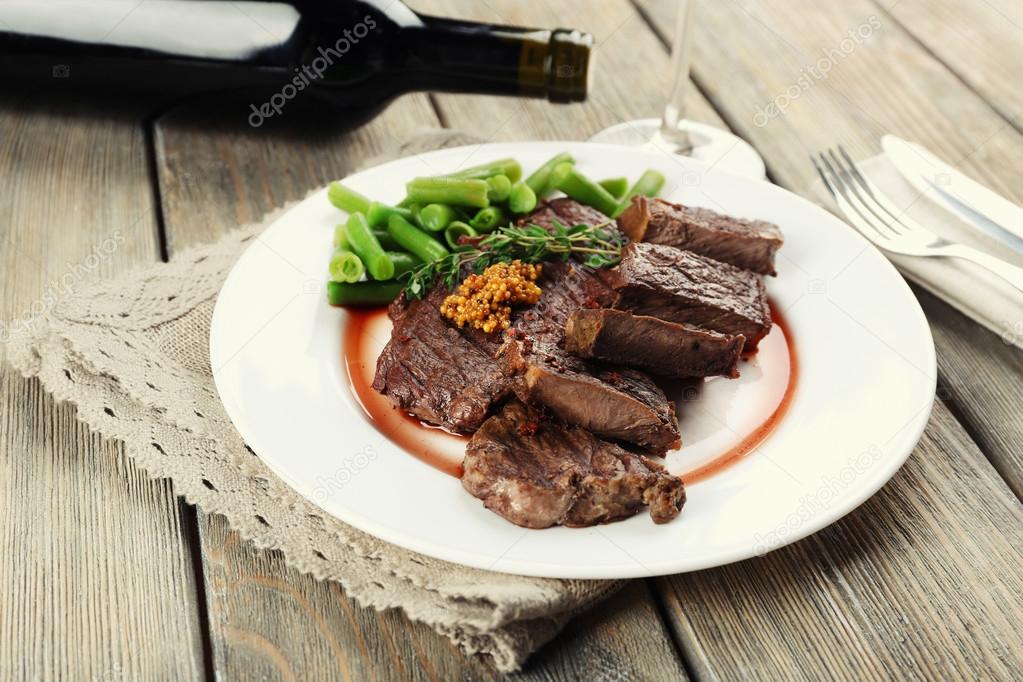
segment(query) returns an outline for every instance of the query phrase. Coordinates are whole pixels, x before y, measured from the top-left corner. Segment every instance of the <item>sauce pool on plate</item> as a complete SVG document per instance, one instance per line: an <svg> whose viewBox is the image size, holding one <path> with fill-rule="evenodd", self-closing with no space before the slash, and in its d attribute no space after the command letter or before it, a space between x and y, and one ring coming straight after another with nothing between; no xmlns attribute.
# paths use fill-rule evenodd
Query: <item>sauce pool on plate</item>
<svg viewBox="0 0 1023 682"><path fill-rule="evenodd" d="M372 387L377 357L390 336L390 324L385 307L368 309L347 309L348 318L343 327L342 358L353 394L366 416L380 433L407 452L424 462L452 476L460 477L462 473L461 460L468 437L450 433L440 428L427 425L399 408L388 398L376 392ZM784 418L792 401L798 381L798 362L792 333L784 316L772 302L771 309L774 326L769 336L781 334L784 338L788 366L785 375L786 385L767 416L742 435L736 443L708 461L680 474L686 484L693 484L715 475L746 456L771 435Z"/></svg>

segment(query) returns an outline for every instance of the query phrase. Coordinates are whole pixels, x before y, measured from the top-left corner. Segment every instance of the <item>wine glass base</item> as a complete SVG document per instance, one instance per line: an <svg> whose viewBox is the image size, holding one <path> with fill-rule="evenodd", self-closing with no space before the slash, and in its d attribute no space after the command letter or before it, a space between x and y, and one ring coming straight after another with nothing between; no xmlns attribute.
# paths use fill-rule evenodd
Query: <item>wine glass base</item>
<svg viewBox="0 0 1023 682"><path fill-rule="evenodd" d="M592 136L588 141L646 148L667 153L678 153L731 173L762 180L766 178L764 162L756 150L745 141L729 132L712 126L687 120L681 121L679 127L688 132L692 145L691 149L683 151L660 134L661 120L652 118L624 122L605 129Z"/></svg>

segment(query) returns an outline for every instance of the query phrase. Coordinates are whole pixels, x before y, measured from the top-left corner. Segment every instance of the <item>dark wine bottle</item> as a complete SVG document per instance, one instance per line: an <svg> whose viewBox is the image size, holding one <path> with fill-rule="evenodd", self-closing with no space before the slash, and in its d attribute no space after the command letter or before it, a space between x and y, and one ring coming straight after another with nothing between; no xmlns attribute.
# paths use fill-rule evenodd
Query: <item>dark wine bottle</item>
<svg viewBox="0 0 1023 682"><path fill-rule="evenodd" d="M24 90L72 90L79 93L131 95L137 93L173 100L196 95L231 95L230 100L246 102L245 115L254 128L283 115L295 100L310 100L333 115L346 113L368 118L399 94L414 91L436 91L543 97L558 103L585 99L592 38L588 34L566 29L531 29L461 21L418 14L398 0L238 0L231 2L196 0L164 0L140 3L135 0L80 0L73 2L6 0L0 3L0 90L20 84Z"/></svg>

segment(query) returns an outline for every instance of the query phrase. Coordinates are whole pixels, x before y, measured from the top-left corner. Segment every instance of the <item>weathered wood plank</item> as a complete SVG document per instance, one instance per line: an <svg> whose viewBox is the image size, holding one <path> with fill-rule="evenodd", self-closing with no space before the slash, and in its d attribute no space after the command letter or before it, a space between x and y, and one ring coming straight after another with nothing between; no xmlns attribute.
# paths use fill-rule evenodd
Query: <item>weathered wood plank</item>
<svg viewBox="0 0 1023 682"><path fill-rule="evenodd" d="M5 367L0 373L0 485L4 508L0 523L3 560L0 566L0 671L14 679L193 679L205 673L192 559L175 495L167 481L152 481L123 457L122 449L87 432L68 405L56 405L37 381L26 381ZM79 105L25 106L8 98L0 112L0 176L5 180L0 209L0 318L23 321L48 309L57 294L91 280L158 259L152 187L148 178L142 113L114 117Z"/></svg>
<svg viewBox="0 0 1023 682"><path fill-rule="evenodd" d="M449 642L422 625L412 625L399 613L378 614L361 608L336 587L288 569L278 554L255 549L228 532L223 519L199 513L215 672L226 678L270 677L288 679L441 679L486 677L491 671L484 662L464 658ZM392 142L407 137L423 125L439 125L424 95L402 98L375 121L354 133L310 141L284 140L263 135L204 133L188 125L189 112L178 112L160 119L156 136L165 225L170 251L198 241L208 241L232 226L250 220L344 174ZM681 677L684 673L648 592L639 586L583 617L529 667L530 678L559 679L626 671L638 678Z"/></svg>
<svg viewBox="0 0 1023 682"><path fill-rule="evenodd" d="M1002 338L981 327L929 293L917 288L916 292L928 315L938 352L939 381L938 398L946 402L955 415L970 427L970 434L989 457L993 465L1019 499L1023 500L1023 444L1020 433L1023 422L1023 352L1006 342L1006 338L1023 333L1023 328L1015 323L1007 325Z"/></svg>
<svg viewBox="0 0 1023 682"><path fill-rule="evenodd" d="M1021 50L1020 45L1023 40L1023 5L1012 0L900 0L896 2L874 0L879 9L896 20L951 71L977 92L994 108L1019 129L1023 130L1023 93L1020 89L1018 74L1012 66Z"/></svg>

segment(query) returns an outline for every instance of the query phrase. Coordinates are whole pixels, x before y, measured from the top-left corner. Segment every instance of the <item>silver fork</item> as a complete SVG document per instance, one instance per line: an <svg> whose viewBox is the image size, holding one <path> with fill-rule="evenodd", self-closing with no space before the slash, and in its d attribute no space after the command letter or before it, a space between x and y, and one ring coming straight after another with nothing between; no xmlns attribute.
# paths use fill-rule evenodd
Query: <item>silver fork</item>
<svg viewBox="0 0 1023 682"><path fill-rule="evenodd" d="M999 276L1019 290L1023 292L1023 269L968 246L944 239L909 218L870 181L862 175L847 152L839 145L837 154L833 148L810 158L843 213L857 230L878 247L895 253L912 256L960 258L978 264Z"/></svg>

